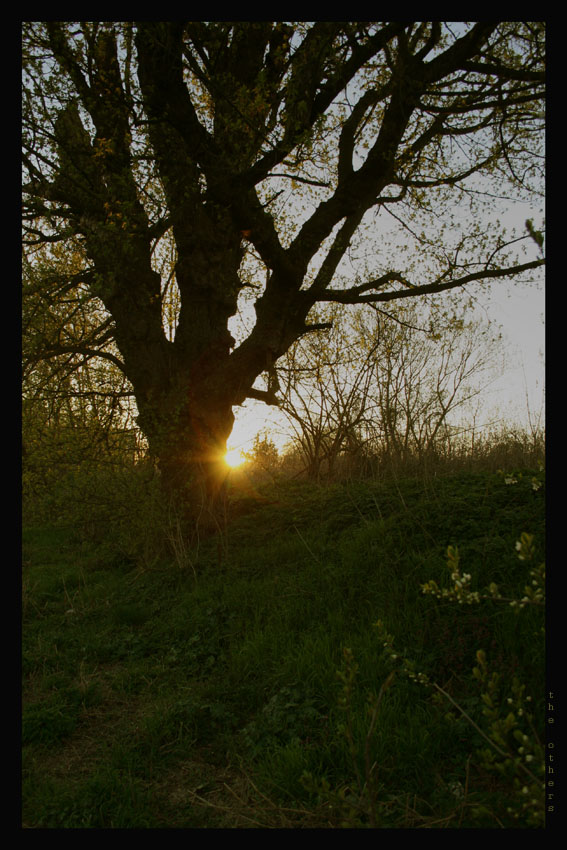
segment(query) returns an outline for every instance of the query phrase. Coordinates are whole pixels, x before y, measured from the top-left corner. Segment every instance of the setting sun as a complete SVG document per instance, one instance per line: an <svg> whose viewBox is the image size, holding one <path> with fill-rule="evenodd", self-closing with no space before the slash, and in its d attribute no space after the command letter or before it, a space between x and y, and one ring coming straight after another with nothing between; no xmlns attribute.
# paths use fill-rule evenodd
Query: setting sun
<svg viewBox="0 0 567 850"><path fill-rule="evenodd" d="M225 457L225 461L230 468L235 468L243 463L245 459L240 449L231 449L227 451Z"/></svg>

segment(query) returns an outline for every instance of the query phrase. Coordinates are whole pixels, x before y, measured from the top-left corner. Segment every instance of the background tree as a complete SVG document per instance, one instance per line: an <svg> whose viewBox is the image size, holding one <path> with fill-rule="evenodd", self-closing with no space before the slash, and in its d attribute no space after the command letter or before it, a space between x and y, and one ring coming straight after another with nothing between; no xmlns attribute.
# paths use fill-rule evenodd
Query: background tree
<svg viewBox="0 0 567 850"><path fill-rule="evenodd" d="M309 316L319 302L345 304L377 303L418 296L527 272L544 263L539 249L524 228L524 240L508 237L496 221L486 226L480 206L493 194L527 198L540 183L544 87L544 26L542 22L482 22L463 24L432 22L24 22L23 136L25 177L24 240L31 257L39 245L77 253L81 270L74 279L103 307L98 327L75 339L76 346L113 358L134 392L140 424L167 487L175 493L189 484L188 500L214 500L234 408L249 397L275 402L273 389L258 390L254 383L303 335L322 327ZM420 247L417 271L399 243L392 252L370 226L381 211L398 224L406 242ZM235 340L228 324L251 299L255 322L247 335ZM49 286L58 270L42 264L37 277ZM63 346L70 352L77 328L68 322ZM249 275L251 261L263 269L263 280ZM542 224L532 215L534 233ZM533 255L518 252L530 245Z"/></svg>
<svg viewBox="0 0 567 850"><path fill-rule="evenodd" d="M377 335L358 338L335 308L324 316L332 325L331 330L314 333L297 341L280 361L277 368L279 390L282 396L280 408L290 423L293 435L292 444L298 451L308 476L317 480L322 471L332 476L338 457L346 451L352 458L361 449L365 441L365 431L372 417L377 411L372 387L380 342Z"/></svg>
<svg viewBox="0 0 567 850"><path fill-rule="evenodd" d="M34 252L33 262L24 261L22 310L23 326L23 460L24 506L27 511L48 499L55 482L61 482L67 474L80 468L91 471L102 464L113 468L134 462L143 452L143 443L135 422L136 413L132 388L124 374L105 312L82 283L82 274L77 272L77 257L63 252L58 244L47 252L43 245Z"/></svg>
<svg viewBox="0 0 567 850"><path fill-rule="evenodd" d="M457 431L458 414L463 415L468 404L482 394L496 374L499 353L489 324L468 316L468 305L454 304L450 312L440 304L418 305L414 302L403 302L386 312L370 306L356 309L347 315L334 311L327 314L333 326L329 331L313 334L296 342L280 361L277 367L279 390L283 397L280 408L292 425L294 447L298 450L308 476L318 478L321 471L332 476L338 457L344 455L350 466L374 464L377 459L394 465L446 453L450 448L450 435Z"/></svg>
<svg viewBox="0 0 567 850"><path fill-rule="evenodd" d="M490 326L476 318L467 318L467 309L450 317L434 309L428 314L412 302L395 311L395 319L379 310L372 316L362 313L357 316L358 333L366 340L380 339L380 346L373 360L372 394L378 431L371 438L371 443L393 463L444 455L451 449L452 435L459 431L459 415L461 420L471 402L483 394L497 373L499 354Z"/></svg>

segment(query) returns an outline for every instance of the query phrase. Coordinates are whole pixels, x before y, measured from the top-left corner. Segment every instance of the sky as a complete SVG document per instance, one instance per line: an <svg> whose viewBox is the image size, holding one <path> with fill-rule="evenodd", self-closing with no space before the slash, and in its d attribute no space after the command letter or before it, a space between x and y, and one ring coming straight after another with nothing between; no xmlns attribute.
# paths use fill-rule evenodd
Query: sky
<svg viewBox="0 0 567 850"><path fill-rule="evenodd" d="M518 287L511 283L506 287L508 295L498 296L496 285L487 305L493 312L495 319L500 322L507 345L508 355L506 368L501 377L493 386L489 395L489 404L495 408L501 408L507 419L529 427L529 419L541 415L541 424L543 420L545 381L545 291L543 285Z"/></svg>

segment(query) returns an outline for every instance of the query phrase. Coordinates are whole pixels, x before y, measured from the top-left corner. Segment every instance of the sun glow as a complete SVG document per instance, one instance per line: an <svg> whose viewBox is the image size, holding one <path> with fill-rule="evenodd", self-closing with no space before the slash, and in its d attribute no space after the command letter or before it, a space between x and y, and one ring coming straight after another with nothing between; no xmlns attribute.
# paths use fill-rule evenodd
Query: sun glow
<svg viewBox="0 0 567 850"><path fill-rule="evenodd" d="M239 466L245 461L245 458L241 450L242 449L229 449L225 456L225 463L232 468Z"/></svg>

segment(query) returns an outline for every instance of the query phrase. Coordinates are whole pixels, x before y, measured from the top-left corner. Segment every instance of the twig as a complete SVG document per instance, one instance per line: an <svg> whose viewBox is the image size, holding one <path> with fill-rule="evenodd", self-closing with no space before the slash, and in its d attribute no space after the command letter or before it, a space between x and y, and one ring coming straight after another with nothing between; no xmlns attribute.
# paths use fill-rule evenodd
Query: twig
<svg viewBox="0 0 567 850"><path fill-rule="evenodd" d="M497 751L500 755L506 759L510 759L510 754L505 752L496 745L482 730L457 702L442 688L435 683L432 685L453 704L482 737L488 742L491 747ZM532 780L537 783L537 779L521 761L519 765Z"/></svg>
<svg viewBox="0 0 567 850"><path fill-rule="evenodd" d="M307 549L315 561L316 563L321 564L320 560L313 552L301 534L296 526L294 524L293 528L297 533L300 539Z"/></svg>
<svg viewBox="0 0 567 850"><path fill-rule="evenodd" d="M228 806L213 803L200 796L195 792L189 789L189 793L204 805L225 812L233 812ZM259 826L265 826L262 823L240 812L237 815ZM234 795L241 804L243 802L235 795ZM234 793L226 786L231 793Z"/></svg>

